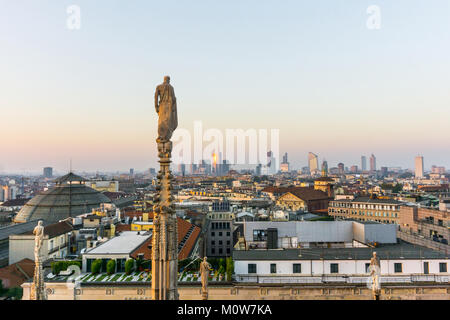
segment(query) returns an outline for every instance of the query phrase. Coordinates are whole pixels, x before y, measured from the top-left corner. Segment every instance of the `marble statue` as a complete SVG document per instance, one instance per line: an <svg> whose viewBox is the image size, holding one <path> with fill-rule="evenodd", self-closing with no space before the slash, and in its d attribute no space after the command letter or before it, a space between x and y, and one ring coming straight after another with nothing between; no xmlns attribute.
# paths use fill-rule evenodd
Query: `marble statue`
<svg viewBox="0 0 450 320"><path fill-rule="evenodd" d="M170 169L172 145L171 138L178 124L176 99L173 88L170 84L170 77L166 76L163 84L157 86L155 94L155 108L159 116L158 125L158 133L157 144L160 167L157 177L156 194L153 199L153 209L154 213L152 245L152 296L154 300L178 300L179 296L177 287L178 279L178 240L177 219L175 209L174 198L171 192L173 188L172 183L173 176Z"/></svg>
<svg viewBox="0 0 450 320"><path fill-rule="evenodd" d="M380 266L380 262L376 254L376 252L373 252L373 256L370 261L369 271L369 273L370 271L372 292L375 299L379 298L380 290L381 290L380 281L381 270Z"/></svg>
<svg viewBox="0 0 450 320"><path fill-rule="evenodd" d="M157 86L155 94L155 105L156 111L159 115L158 128L158 137L157 142L166 142L170 140L174 131L178 127L177 108L177 104L174 89L170 84L170 77L165 75L163 83Z"/></svg>
<svg viewBox="0 0 450 320"><path fill-rule="evenodd" d="M41 253L44 237L44 229L43 224L41 219L35 228L34 227L33 233L35 236L35 246L34 250L35 260L35 269L33 283L31 287L31 291L30 300L46 300L46 295L43 276Z"/></svg>
<svg viewBox="0 0 450 320"><path fill-rule="evenodd" d="M204 258L200 265L200 270L202 289L202 298L203 300L207 300L208 294L208 281L209 273L211 269L211 265L207 262L207 257L204 257Z"/></svg>
<svg viewBox="0 0 450 320"><path fill-rule="evenodd" d="M35 246L34 251L35 257L35 261L40 260L40 252L42 247L44 235L44 228L42 224L42 220L38 220L38 225L34 228L33 233L35 236Z"/></svg>

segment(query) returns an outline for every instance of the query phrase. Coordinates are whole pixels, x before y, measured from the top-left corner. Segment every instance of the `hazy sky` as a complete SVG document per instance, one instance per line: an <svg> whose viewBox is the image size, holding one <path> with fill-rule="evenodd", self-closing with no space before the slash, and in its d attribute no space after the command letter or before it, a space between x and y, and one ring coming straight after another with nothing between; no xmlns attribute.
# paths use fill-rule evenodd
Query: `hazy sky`
<svg viewBox="0 0 450 320"><path fill-rule="evenodd" d="M450 2L446 0L353 0L267 1L261 0L195 1L31 0L0 0L0 117L1 121L0 172L23 171L41 171L43 166L52 166L57 170L67 170L71 159L76 170L126 170L132 167L138 170L156 166L156 134L157 118L153 104L154 89L166 73L171 75L178 102L179 127L192 130L194 120L202 120L204 128L280 129L280 153L288 152L291 164L298 168L307 164L307 152L312 151L333 166L342 161L347 166L359 164L361 155L376 154L378 165L413 167L416 154L424 154L426 169L433 164L450 167ZM381 10L381 30L371 30L366 27L368 5L378 5ZM67 29L67 6L75 4L81 8L81 30Z"/></svg>

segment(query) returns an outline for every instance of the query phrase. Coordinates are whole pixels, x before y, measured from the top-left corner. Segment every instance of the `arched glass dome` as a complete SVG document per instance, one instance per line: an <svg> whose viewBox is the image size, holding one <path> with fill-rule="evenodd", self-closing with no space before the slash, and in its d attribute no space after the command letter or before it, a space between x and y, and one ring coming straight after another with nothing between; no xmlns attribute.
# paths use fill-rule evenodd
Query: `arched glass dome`
<svg viewBox="0 0 450 320"><path fill-rule="evenodd" d="M27 202L14 218L14 222L19 223L41 219L50 223L54 223L69 217L74 217L78 215L91 212L91 210L99 207L101 203L111 203L110 199L101 193L85 185L85 179L72 173L66 175L55 180L56 186L42 193L37 195Z"/></svg>

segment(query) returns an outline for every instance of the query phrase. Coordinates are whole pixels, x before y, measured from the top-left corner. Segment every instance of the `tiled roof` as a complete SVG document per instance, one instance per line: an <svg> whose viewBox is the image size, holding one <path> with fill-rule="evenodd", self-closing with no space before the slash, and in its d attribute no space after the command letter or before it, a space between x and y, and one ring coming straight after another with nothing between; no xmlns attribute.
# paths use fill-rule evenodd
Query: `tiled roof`
<svg viewBox="0 0 450 320"><path fill-rule="evenodd" d="M329 198L325 192L318 190L316 190L311 187L268 187L262 190L265 192L272 193L276 194L283 195L287 193L290 193L296 196L305 201L318 200L324 200Z"/></svg>
<svg viewBox="0 0 450 320"><path fill-rule="evenodd" d="M31 259L26 258L18 262L3 268L0 268L0 278L4 287L7 288L18 287L26 281L33 277L35 264Z"/></svg>
<svg viewBox="0 0 450 320"><path fill-rule="evenodd" d="M44 235L48 235L50 239L60 235L65 234L73 230L73 225L66 221L62 221L57 223L49 225L44 227ZM33 230L22 233L25 235L29 235L33 234Z"/></svg>
<svg viewBox="0 0 450 320"><path fill-rule="evenodd" d="M200 234L201 229L185 220L177 217L178 235L178 243L179 245L191 228L193 229L190 235L178 253L178 259L181 260L185 259L189 256L193 249L197 241ZM144 254L144 259L148 260L152 258L151 256L152 252L151 248L152 240L152 236L150 238L138 247L130 256L134 258L137 258L139 254Z"/></svg>
<svg viewBox="0 0 450 320"><path fill-rule="evenodd" d="M129 231L131 231L131 225L129 224L118 224L114 227L116 227L116 232Z"/></svg>
<svg viewBox="0 0 450 320"><path fill-rule="evenodd" d="M324 200L329 198L329 196L324 192L319 190L315 190L312 188L303 187L299 187L297 188L292 188L289 192L293 194L301 199L306 201L317 200Z"/></svg>
<svg viewBox="0 0 450 320"><path fill-rule="evenodd" d="M24 199L20 199L8 200L2 204L0 205L4 207L22 206L26 204L31 198L26 198Z"/></svg>

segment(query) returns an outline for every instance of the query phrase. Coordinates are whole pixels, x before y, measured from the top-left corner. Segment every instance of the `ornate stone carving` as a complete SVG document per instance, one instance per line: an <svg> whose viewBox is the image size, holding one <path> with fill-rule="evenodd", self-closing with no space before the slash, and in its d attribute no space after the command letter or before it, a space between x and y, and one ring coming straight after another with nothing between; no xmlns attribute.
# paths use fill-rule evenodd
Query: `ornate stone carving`
<svg viewBox="0 0 450 320"><path fill-rule="evenodd" d="M35 263L35 267L33 283L31 287L30 300L47 300L47 293L45 287L43 276L42 262L41 251L43 243L44 235L44 228L41 219L35 228L34 227L33 233L35 236L35 245L34 249Z"/></svg>
<svg viewBox="0 0 450 320"><path fill-rule="evenodd" d="M376 253L377 252L373 252L373 256L371 259L369 269L370 274L371 278L371 286L373 298L375 300L379 300L381 291L380 280L381 271L379 258L378 260Z"/></svg>
<svg viewBox="0 0 450 320"><path fill-rule="evenodd" d="M157 145L160 167L157 177L157 195L153 198L154 206L153 208L154 214L152 244L152 296L154 300L178 300L179 298L177 287L178 269L178 257L177 220L173 203L173 198L171 194L173 177L170 170L172 143L170 139L178 124L176 100L173 87L170 84L170 77L166 76L163 83L156 88L155 97L155 108L159 116Z"/></svg>
<svg viewBox="0 0 450 320"><path fill-rule="evenodd" d="M165 75L163 83L157 86L155 93L155 109L159 116L158 127L158 141L169 141L171 138L174 131L177 127L178 123L177 114L177 104L174 89L170 84L170 77ZM168 157L170 158L170 154Z"/></svg>
<svg viewBox="0 0 450 320"><path fill-rule="evenodd" d="M207 257L204 257L204 258L200 265L200 271L202 288L201 293L202 291L202 300L208 300L208 281L209 273L211 269L211 265L207 262Z"/></svg>

